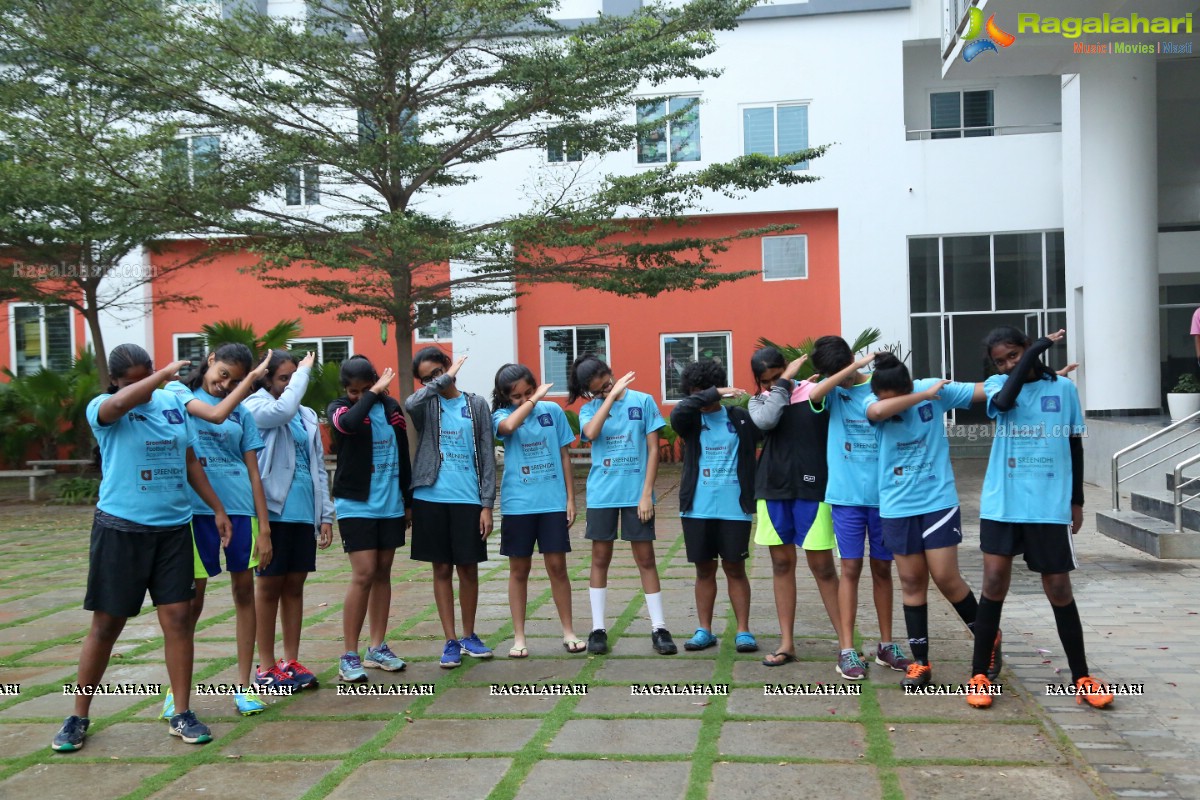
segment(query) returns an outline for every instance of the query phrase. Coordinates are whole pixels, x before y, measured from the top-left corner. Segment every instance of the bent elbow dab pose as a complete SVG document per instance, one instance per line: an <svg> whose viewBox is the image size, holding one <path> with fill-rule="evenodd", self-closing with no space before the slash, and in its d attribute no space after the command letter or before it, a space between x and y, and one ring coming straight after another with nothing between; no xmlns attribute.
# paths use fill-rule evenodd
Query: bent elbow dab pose
<svg viewBox="0 0 1200 800"><path fill-rule="evenodd" d="M725 368L713 360L688 363L681 376L683 397L671 412L671 424L683 441L683 469L679 489L680 507L688 561L695 564L697 577L695 591L699 628L683 646L690 651L701 650L718 644L713 631L717 562L720 557L737 626L735 645L737 652L753 652L759 648L749 628L750 584L745 570L755 502L754 493L755 458L759 432L745 409L721 406L721 396L739 397L747 392L729 386Z"/></svg>
<svg viewBox="0 0 1200 800"><path fill-rule="evenodd" d="M873 394L867 398L867 417L874 427L879 449L879 493L884 545L894 554L901 580L905 619L913 661L908 667L901 685L920 687L930 684L927 593L930 576L969 629L975 630L977 600L958 570L957 547L962 539L959 505L943 418L948 409L968 407L983 398L983 385L926 378L913 383L906 366L889 352L876 356L871 384ZM1000 636L998 631L991 654L992 672L1000 671Z"/></svg>
<svg viewBox="0 0 1200 800"><path fill-rule="evenodd" d="M340 377L347 394L330 404L327 414L333 429L334 449L338 456L332 489L340 537L351 564L352 576L345 597L343 615L344 654L339 661L339 679L344 682L367 682L364 666L397 672L407 666L385 642L391 599L391 572L396 549L404 545L411 503L411 472L405 419L398 402L386 393L396 373L388 367L380 376L365 356L353 356L342 363ZM360 658L358 648L363 622L369 618L369 645L365 658Z"/></svg>
<svg viewBox="0 0 1200 800"><path fill-rule="evenodd" d="M109 352L108 365L114 384L87 405L87 419L98 442L104 467L91 536L88 579L84 608L93 612L90 628L82 646L76 682L81 687L94 689L104 676L113 648L129 617L138 615L148 590L163 632L166 667L176 703L168 732L191 744L211 741L211 733L190 709L194 627L190 606L194 594L192 533L189 528L193 505L187 488L189 484L211 510L221 543L230 541L230 520L194 454L196 431L183 403L173 394L156 388L190 362L178 361L155 373L148 353L136 345L122 343ZM75 696L74 709L52 741L52 749L63 753L81 749L87 732L92 693L84 690Z"/></svg>
<svg viewBox="0 0 1200 800"><path fill-rule="evenodd" d="M205 502L192 491L192 528L195 551L196 596L192 602L193 625L197 624L203 611L207 580L221 573L220 554L223 548L236 612L236 632L239 691L235 695L235 706L241 715L259 714L267 708L253 688L252 673L256 631L253 568L269 566L274 551L269 516L260 476L257 453L264 447L252 414L241 402L228 406L230 396L246 394L265 373L270 355L252 370L254 356L244 344L228 343L218 346L186 380L170 382L165 389L177 395L195 421L198 442L196 450L201 466L229 515L234 530L229 543L221 542L214 518ZM168 719L175 713L172 694L167 693L161 716Z"/></svg>
<svg viewBox="0 0 1200 800"><path fill-rule="evenodd" d="M874 352L855 360L849 345L840 336L825 336L816 340L813 351L814 368L824 376L818 390L829 384L832 388L827 405L830 427L827 448L828 481L825 500L831 507L833 525L841 561L839 604L843 629L852 634L855 626L858 601L858 587L868 540L870 544L870 572L880 638L875 654L875 663L905 672L910 663L892 637L893 593L892 567L893 555L883 542L879 505L878 443L867 419L866 400L871 395L870 376L859 371L875 360ZM862 666L851 663L842 673L848 677L860 678L866 673Z"/></svg>
<svg viewBox="0 0 1200 800"><path fill-rule="evenodd" d="M777 349L769 347L755 352L750 364L760 393L750 400L749 413L765 438L756 473L756 497L764 501L770 526L760 524L754 541L769 546L773 570L773 586L781 634L780 645L762 661L767 666L779 666L795 660L793 640L796 602L796 548L802 546L829 618L839 640L838 673L854 680L853 667L863 667L853 646L851 632L843 629L838 603L838 579L832 556L833 541L809 549L809 539L823 528L816 524L827 484L826 447L828 420L823 397L832 386L820 387L807 381L793 381L807 357L802 356L788 364Z"/></svg>
<svg viewBox="0 0 1200 800"><path fill-rule="evenodd" d="M419 437L413 472L414 489L412 559L432 563L435 600L446 641L441 658L442 668L459 667L463 653L476 658L491 658L493 653L475 633L479 586L477 565L487 560L486 540L493 530L493 509L496 493L496 466L491 414L485 398L459 390L455 379L466 358L453 360L437 347L426 347L414 356L413 373L422 387L405 400ZM464 635L459 639L455 626L453 575L457 572Z"/></svg>
<svg viewBox="0 0 1200 800"><path fill-rule="evenodd" d="M522 364L505 364L496 373L492 404L495 435L503 442L505 457L500 497L502 514L500 555L509 556L509 600L514 630L514 644L508 655L512 658L528 657L525 627L529 576L535 541L544 561L562 628L563 646L570 653L580 653L587 647L574 633L569 576L566 565L566 554L571 551L569 529L577 516L569 449L576 437L559 405L542 400L553 384L536 385L531 369Z"/></svg>
<svg viewBox="0 0 1200 800"><path fill-rule="evenodd" d="M255 599L257 636L260 663L268 668L256 670L255 682L260 686L283 686L295 689L318 688L318 678L298 661L303 610L303 590L308 574L316 569L316 550L330 547L334 507L330 499L318 420L314 410L299 405L309 384L315 353L310 352L299 363L287 350L273 350L259 389L244 401L262 436L264 447L258 454L260 474L272 529L273 555L270 563L258 570ZM282 619L284 657L275 661L276 614Z"/></svg>
<svg viewBox="0 0 1200 800"><path fill-rule="evenodd" d="M1080 615L1072 594L1070 571L1078 566L1072 537L1082 525L1083 465L1082 438L1085 428L1077 391L1072 382L1062 379L1040 361L1040 355L1065 336L1064 330L1033 342L1019 329L1003 327L993 330L985 341L986 354L999 373L984 382L988 415L996 420L996 430L981 496L980 547L984 554L983 585L976 624L971 686L982 690L966 695L970 706L989 707L993 698L985 690L996 676L988 674L990 644L998 634L1002 607L1009 588L1014 555L1023 554L1028 569L1041 574L1044 591L1050 602L1077 693L1077 702L1104 708L1114 699L1088 672Z"/></svg>
<svg viewBox="0 0 1200 800"><path fill-rule="evenodd" d="M658 465L658 431L666 425L652 397L628 388L635 378L633 371L614 381L612 369L594 354L583 354L573 362L569 375L568 404L582 397L590 398L580 411L581 438L592 443L592 462L587 481L587 538L593 542L589 589L593 622L587 652L601 655L609 651L605 619L607 576L618 529L631 548L639 573L651 622L653 650L662 655L677 654L677 648L666 625L654 550L654 486Z"/></svg>

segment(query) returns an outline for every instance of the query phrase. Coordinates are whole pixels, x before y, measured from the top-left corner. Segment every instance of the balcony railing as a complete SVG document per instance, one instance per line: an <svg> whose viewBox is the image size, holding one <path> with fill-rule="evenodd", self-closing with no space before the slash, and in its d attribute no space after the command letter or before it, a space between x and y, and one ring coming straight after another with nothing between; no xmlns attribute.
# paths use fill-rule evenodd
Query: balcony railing
<svg viewBox="0 0 1200 800"><path fill-rule="evenodd" d="M977 0L943 0L943 25L941 43L943 60L949 57L958 36L960 28L967 14L968 9L973 5L977 4Z"/></svg>
<svg viewBox="0 0 1200 800"><path fill-rule="evenodd" d="M968 127L958 128L918 129L906 130L906 141L914 141L937 139L984 138L994 136L1004 136L1061 132L1062 127L1061 123L1044 123L1020 125Z"/></svg>

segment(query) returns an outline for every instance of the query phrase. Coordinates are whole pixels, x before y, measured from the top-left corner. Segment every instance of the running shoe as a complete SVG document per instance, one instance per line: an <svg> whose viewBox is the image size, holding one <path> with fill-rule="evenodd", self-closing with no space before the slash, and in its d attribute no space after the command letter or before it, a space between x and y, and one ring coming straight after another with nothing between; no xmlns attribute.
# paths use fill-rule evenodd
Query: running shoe
<svg viewBox="0 0 1200 800"><path fill-rule="evenodd" d="M709 630L702 628L698 628L693 636L683 644L686 651L697 651L706 649L717 645L718 639Z"/></svg>
<svg viewBox="0 0 1200 800"><path fill-rule="evenodd" d="M607 633L605 629L595 629L589 635L587 649L588 653L592 655L601 655L606 654L609 650L607 637Z"/></svg>
<svg viewBox="0 0 1200 800"><path fill-rule="evenodd" d="M678 652L677 647L674 642L669 631L665 628L657 628L652 631L652 644L654 651L661 655L672 655Z"/></svg>
<svg viewBox="0 0 1200 800"><path fill-rule="evenodd" d="M850 680L861 680L866 676L867 668L856 650L852 650L840 654L836 668L838 673L844 678Z"/></svg>
<svg viewBox="0 0 1200 800"><path fill-rule="evenodd" d="M998 629L997 632L987 670L986 675L991 682L995 682L1000 672L1003 665L1002 642L1002 632Z"/></svg>
<svg viewBox="0 0 1200 800"><path fill-rule="evenodd" d="M198 720L194 712L189 710L172 717L170 721L170 734L181 738L185 743L194 744L200 744L210 742L212 738L210 729Z"/></svg>
<svg viewBox="0 0 1200 800"><path fill-rule="evenodd" d="M892 643L886 646L882 645L877 646L877 651L875 659L876 664L888 667L896 671L906 671L912 660L905 657L899 645Z"/></svg>
<svg viewBox="0 0 1200 800"><path fill-rule="evenodd" d="M461 649L461 654L469 655L475 658L488 659L493 657L493 651L484 644L474 632L471 635L459 640L459 644Z"/></svg>
<svg viewBox="0 0 1200 800"><path fill-rule="evenodd" d="M451 669L460 666L462 649L459 642L454 639L449 639L446 643L441 657L440 664L441 668L446 669Z"/></svg>
<svg viewBox="0 0 1200 800"><path fill-rule="evenodd" d="M296 690L313 689L319 688L319 681L317 676L297 661L290 661L285 663L281 660L280 664L276 665L280 672L296 685Z"/></svg>
<svg viewBox="0 0 1200 800"><path fill-rule="evenodd" d="M405 662L390 650L386 642L375 648L368 647L363 663L363 667L377 668L392 672L404 670L406 666Z"/></svg>
<svg viewBox="0 0 1200 800"><path fill-rule="evenodd" d="M905 676L901 681L901 686L905 686L917 688L925 687L931 684L931 665L922 665L914 661L907 667Z"/></svg>
<svg viewBox="0 0 1200 800"><path fill-rule="evenodd" d="M1114 698L1113 694L1104 691L1104 686L1090 676L1083 676L1075 683L1077 700L1077 704L1081 704L1085 701L1094 708L1102 708L1111 704Z"/></svg>
<svg viewBox="0 0 1200 800"><path fill-rule="evenodd" d="M352 651L346 653L340 658L339 665L339 680L343 682L352 683L365 683L368 679L358 654Z"/></svg>
<svg viewBox="0 0 1200 800"><path fill-rule="evenodd" d="M241 716L252 716L261 713L267 709L266 704L261 700L256 691L251 690L246 692L237 692L234 696L236 709Z"/></svg>
<svg viewBox="0 0 1200 800"><path fill-rule="evenodd" d="M73 715L66 718L61 728L52 741L52 750L59 752L73 752L82 748L90 722L89 718L83 718Z"/></svg>
<svg viewBox="0 0 1200 800"><path fill-rule="evenodd" d="M254 682L256 686L267 688L288 688L297 689L302 688L293 674L285 667L285 663L282 659L278 662L270 666L268 670L264 672L256 668Z"/></svg>
<svg viewBox="0 0 1200 800"><path fill-rule="evenodd" d="M166 695L165 695L159 719L168 720L175 716L175 704L172 689L168 688Z"/></svg>
<svg viewBox="0 0 1200 800"><path fill-rule="evenodd" d="M977 674L971 678L968 684L966 698L969 705L975 708L989 708L992 704L992 698L988 691L992 684L986 675L982 674Z"/></svg>
<svg viewBox="0 0 1200 800"><path fill-rule="evenodd" d="M748 631L737 632L735 639L735 648L737 652L756 652L758 649L758 645L754 636Z"/></svg>

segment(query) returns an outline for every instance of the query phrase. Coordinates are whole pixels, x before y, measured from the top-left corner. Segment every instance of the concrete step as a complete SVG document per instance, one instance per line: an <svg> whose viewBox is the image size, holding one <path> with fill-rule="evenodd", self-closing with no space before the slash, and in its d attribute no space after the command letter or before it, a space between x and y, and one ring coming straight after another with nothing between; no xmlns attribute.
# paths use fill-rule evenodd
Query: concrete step
<svg viewBox="0 0 1200 800"><path fill-rule="evenodd" d="M1143 492L1132 492L1130 496L1130 510L1174 524L1174 493L1169 491L1145 491ZM1193 531L1200 531L1200 497L1184 504L1182 512L1182 524L1185 529Z"/></svg>
<svg viewBox="0 0 1200 800"><path fill-rule="evenodd" d="M1098 531L1116 540L1162 559L1200 559L1200 533L1188 531L1176 534L1173 524L1132 510L1110 511L1096 512L1096 522Z"/></svg>
<svg viewBox="0 0 1200 800"><path fill-rule="evenodd" d="M1192 494L1200 494L1200 476L1197 472L1196 467L1192 467L1182 477L1182 482L1184 485L1184 489ZM1165 473L1165 487L1168 492L1173 492L1174 488L1174 475L1173 470ZM1187 481L1195 481L1190 483Z"/></svg>

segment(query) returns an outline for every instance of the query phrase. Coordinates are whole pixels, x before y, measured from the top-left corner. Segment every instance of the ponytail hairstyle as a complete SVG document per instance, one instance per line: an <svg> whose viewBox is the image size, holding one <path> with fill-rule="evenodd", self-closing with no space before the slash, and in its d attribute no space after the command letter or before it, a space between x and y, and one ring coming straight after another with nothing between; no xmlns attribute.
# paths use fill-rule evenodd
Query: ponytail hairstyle
<svg viewBox="0 0 1200 800"><path fill-rule="evenodd" d="M767 370L777 368L786 368L787 361L779 350L773 347L765 347L752 354L750 365L757 387L761 387L761 377Z"/></svg>
<svg viewBox="0 0 1200 800"><path fill-rule="evenodd" d="M420 364L429 361L440 365L447 370L451 367L453 362L449 355L439 348L434 346L427 346L416 353L413 359L413 375L419 379L419 370Z"/></svg>
<svg viewBox="0 0 1200 800"><path fill-rule="evenodd" d="M212 358L217 362L240 366L248 374L253 367L253 354L248 346L240 343L227 342L220 345L212 351L198 369L194 369L183 382L192 391L202 388L204 376L208 368L208 358Z"/></svg>
<svg viewBox="0 0 1200 800"><path fill-rule="evenodd" d="M340 381L343 388L348 387L352 381L365 381L373 385L379 380L378 374L368 358L363 355L354 355L342 362L340 369Z"/></svg>
<svg viewBox="0 0 1200 800"><path fill-rule="evenodd" d="M531 370L523 364L510 363L502 366L496 374L494 389L492 397L492 410L497 411L512 405L509 395L514 385L522 380L526 380L536 389L538 384Z"/></svg>
<svg viewBox="0 0 1200 800"><path fill-rule="evenodd" d="M882 391L893 392L899 395L910 394L913 390L913 382L908 369L893 353L883 352L876 356L873 363L874 371L871 378L871 391L877 395Z"/></svg>
<svg viewBox="0 0 1200 800"><path fill-rule="evenodd" d="M117 379L125 375L128 370L137 366L144 366L150 373L154 372L151 358L145 349L135 344L127 343L116 346L109 352L107 361L110 383L106 390L107 394L115 394L118 390L116 383Z"/></svg>
<svg viewBox="0 0 1200 800"><path fill-rule="evenodd" d="M1017 346L1027 349L1032 345L1032 339L1023 331L1011 326L1001 326L992 330L983 341L984 351L985 374L996 374L995 365L991 357L992 349L998 345L1008 345ZM1040 376L1047 376L1052 380L1057 380L1058 376L1056 372L1038 359L1032 367Z"/></svg>
<svg viewBox="0 0 1200 800"><path fill-rule="evenodd" d="M837 373L854 363L854 356L848 343L840 336L829 335L818 338L814 344L811 357L812 364L817 373L824 377L828 377Z"/></svg>
<svg viewBox="0 0 1200 800"><path fill-rule="evenodd" d="M288 362L298 366L299 362L297 358L288 351L281 349L275 349L270 351L270 359L268 363L266 374L256 383L256 388L261 389L268 388L276 373L283 364Z"/></svg>
<svg viewBox="0 0 1200 800"><path fill-rule="evenodd" d="M681 391L684 395L691 395L694 391L712 388L720 388L727 385L727 373L725 367L720 363L711 359L706 359L699 361L691 362L686 365L680 377Z"/></svg>
<svg viewBox="0 0 1200 800"><path fill-rule="evenodd" d="M603 360L593 353L585 353L576 358L572 364L568 373L568 404L572 404L577 400L590 394L588 387L595 378L612 373L610 366Z"/></svg>

